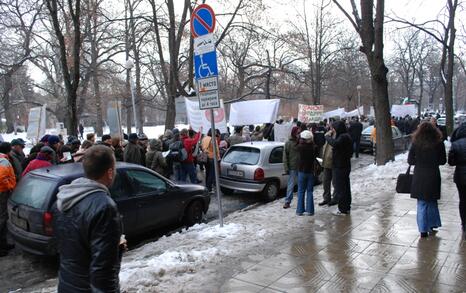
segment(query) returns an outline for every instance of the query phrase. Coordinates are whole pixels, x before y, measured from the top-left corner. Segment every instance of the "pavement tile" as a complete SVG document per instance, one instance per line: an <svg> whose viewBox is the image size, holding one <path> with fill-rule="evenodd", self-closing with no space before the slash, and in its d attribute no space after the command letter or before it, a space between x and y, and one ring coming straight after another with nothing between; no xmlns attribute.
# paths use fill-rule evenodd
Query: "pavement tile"
<svg viewBox="0 0 466 293"><path fill-rule="evenodd" d="M361 254L351 261L351 266L358 268L365 269L376 272L382 273L386 273L396 264L396 260L391 260L381 255L373 255Z"/></svg>
<svg viewBox="0 0 466 293"><path fill-rule="evenodd" d="M430 292L433 287L433 283L427 280L421 280L411 279L399 276L387 275L374 287L371 293L383 293L388 292L405 293L403 292L409 293L413 293L418 292L422 293L426 292Z"/></svg>
<svg viewBox="0 0 466 293"><path fill-rule="evenodd" d="M463 269L458 267L448 267L444 266L440 271L438 278L438 283L443 284L454 286L458 288L466 288L466 270Z"/></svg>
<svg viewBox="0 0 466 293"><path fill-rule="evenodd" d="M456 268L466 270L466 253L458 254L454 253L450 253L446 259L444 265L445 267Z"/></svg>
<svg viewBox="0 0 466 293"><path fill-rule="evenodd" d="M277 255L270 257L263 261L258 264L258 265L263 266L265 266L273 268L287 268L290 270L306 262L306 258L301 257L282 253Z"/></svg>
<svg viewBox="0 0 466 293"><path fill-rule="evenodd" d="M220 288L220 292L225 293L242 293L259 292L264 289L264 287L253 284L239 280L235 279L230 279Z"/></svg>
<svg viewBox="0 0 466 293"><path fill-rule="evenodd" d="M273 268L259 265L255 265L246 271L235 276L235 280L236 279L243 281L248 282L261 286L266 287L271 284L290 271L290 268Z"/></svg>
<svg viewBox="0 0 466 293"><path fill-rule="evenodd" d="M370 289L374 288L377 283L384 277L384 274L376 271L355 267L351 265L348 265L334 275L328 282L332 284L336 284L337 288L351 289L355 288L360 289Z"/></svg>
<svg viewBox="0 0 466 293"><path fill-rule="evenodd" d="M430 236L426 238L420 238L420 237L411 244L411 247L415 247L419 249L430 251L450 252L455 246L458 242L450 240L448 240L433 236Z"/></svg>

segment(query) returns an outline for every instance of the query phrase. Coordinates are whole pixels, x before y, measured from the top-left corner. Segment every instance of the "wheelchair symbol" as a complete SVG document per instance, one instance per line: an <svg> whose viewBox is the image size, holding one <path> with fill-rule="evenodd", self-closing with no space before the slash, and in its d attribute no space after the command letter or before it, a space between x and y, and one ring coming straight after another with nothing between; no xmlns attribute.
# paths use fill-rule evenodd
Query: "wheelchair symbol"
<svg viewBox="0 0 466 293"><path fill-rule="evenodd" d="M198 68L198 74L200 78L203 78L208 77L214 75L209 66L206 62L205 64L203 60L203 54L199 55L200 59L200 65Z"/></svg>

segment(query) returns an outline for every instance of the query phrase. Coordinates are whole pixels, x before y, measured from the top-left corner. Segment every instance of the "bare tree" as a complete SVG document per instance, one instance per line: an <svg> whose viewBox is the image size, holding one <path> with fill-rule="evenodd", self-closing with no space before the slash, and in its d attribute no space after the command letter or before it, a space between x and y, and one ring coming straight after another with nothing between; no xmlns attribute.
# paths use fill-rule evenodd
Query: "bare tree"
<svg viewBox="0 0 466 293"><path fill-rule="evenodd" d="M342 6L338 0L332 0L349 20L360 37L362 44L359 50L365 54L368 62L371 73L371 81L374 107L376 119L375 126L377 130L376 142L377 146L376 161L378 165L383 165L394 159L394 148L390 120L390 116L387 75L388 69L385 64L383 48L384 46L383 38L384 32L384 0L376 0L374 6L374 0L360 0L361 13L359 12L354 0L350 0L352 9L352 14L348 13Z"/></svg>
<svg viewBox="0 0 466 293"><path fill-rule="evenodd" d="M80 80L80 61L81 39L80 16L81 18L81 0L74 1L69 0L65 3L58 2L61 0L46 0L46 3L56 36L58 41L60 52L60 60L62 69L63 79L66 91L66 104L67 108L65 121L68 132L72 135L77 135L78 120L77 113L77 92ZM71 27L66 39L63 29L63 22L65 19L65 27L68 16L71 20Z"/></svg>

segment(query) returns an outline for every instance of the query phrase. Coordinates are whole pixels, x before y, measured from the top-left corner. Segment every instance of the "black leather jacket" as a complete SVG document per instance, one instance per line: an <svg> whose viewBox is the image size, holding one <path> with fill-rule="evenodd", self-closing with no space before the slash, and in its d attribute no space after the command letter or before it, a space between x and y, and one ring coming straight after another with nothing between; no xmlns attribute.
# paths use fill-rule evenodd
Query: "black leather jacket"
<svg viewBox="0 0 466 293"><path fill-rule="evenodd" d="M60 259L59 279L58 292L119 292L119 275L121 256L119 245L122 229L121 220L115 202L104 192L98 191L85 197L64 213L54 207L54 232L57 240Z"/></svg>
<svg viewBox="0 0 466 293"><path fill-rule="evenodd" d="M454 175L454 179L455 183L460 184L466 184L466 124L462 124L459 128L455 130L454 135L452 135L452 144L448 156L448 163L453 166L456 166L455 174Z"/></svg>

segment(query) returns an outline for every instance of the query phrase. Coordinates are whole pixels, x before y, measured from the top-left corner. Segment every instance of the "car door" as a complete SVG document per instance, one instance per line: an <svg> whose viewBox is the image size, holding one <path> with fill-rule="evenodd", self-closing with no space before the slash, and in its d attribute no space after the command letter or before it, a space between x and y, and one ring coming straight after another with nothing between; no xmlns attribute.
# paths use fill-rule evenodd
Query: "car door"
<svg viewBox="0 0 466 293"><path fill-rule="evenodd" d="M132 193L124 170L118 170L114 181L112 185L109 190L112 198L116 203L121 217L122 217L123 229L123 233L127 235L133 235L137 234L141 232L138 228L138 215L137 202Z"/></svg>
<svg viewBox="0 0 466 293"><path fill-rule="evenodd" d="M134 195L137 201L137 207L139 215L138 220L138 226L145 230L159 228L172 222L178 217L179 205L177 201L177 197L170 192L170 187L166 181L152 173L144 170L131 169L126 171L126 174Z"/></svg>
<svg viewBox="0 0 466 293"><path fill-rule="evenodd" d="M282 188L287 185L286 184L288 177L287 175L284 175L283 156L284 147L283 146L279 146L272 149L270 153L269 158L267 161L268 165L264 168L266 172L266 178L272 178L270 177L279 178L280 180L280 188Z"/></svg>

